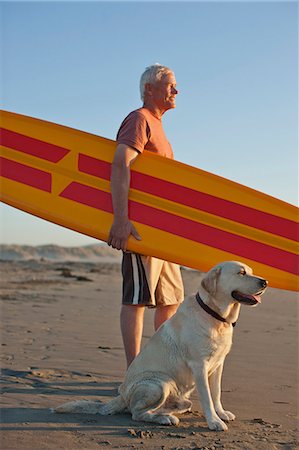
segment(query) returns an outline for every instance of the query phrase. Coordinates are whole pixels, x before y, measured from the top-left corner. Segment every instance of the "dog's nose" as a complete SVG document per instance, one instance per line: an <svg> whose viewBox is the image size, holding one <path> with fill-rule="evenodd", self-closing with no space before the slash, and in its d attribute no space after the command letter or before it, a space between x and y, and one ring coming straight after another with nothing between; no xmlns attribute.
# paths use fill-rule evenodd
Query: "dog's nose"
<svg viewBox="0 0 299 450"><path fill-rule="evenodd" d="M266 288L268 284L268 281L264 279L261 279L261 286L262 288Z"/></svg>

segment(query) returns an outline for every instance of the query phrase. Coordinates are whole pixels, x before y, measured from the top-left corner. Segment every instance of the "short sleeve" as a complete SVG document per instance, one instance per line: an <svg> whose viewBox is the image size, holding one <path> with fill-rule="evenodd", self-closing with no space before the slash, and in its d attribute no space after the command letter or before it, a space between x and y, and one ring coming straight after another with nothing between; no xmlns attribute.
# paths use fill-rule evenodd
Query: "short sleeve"
<svg viewBox="0 0 299 450"><path fill-rule="evenodd" d="M150 131L147 121L143 114L137 110L129 114L124 120L121 125L116 138L118 144L124 144L129 146L135 149L139 152L142 153L149 139L149 135Z"/></svg>

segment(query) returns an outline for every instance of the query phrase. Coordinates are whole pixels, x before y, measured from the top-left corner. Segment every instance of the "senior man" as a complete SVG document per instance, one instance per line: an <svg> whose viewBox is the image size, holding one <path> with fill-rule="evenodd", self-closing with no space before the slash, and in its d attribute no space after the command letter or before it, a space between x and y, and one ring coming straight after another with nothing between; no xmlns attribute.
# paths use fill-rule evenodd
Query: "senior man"
<svg viewBox="0 0 299 450"><path fill-rule="evenodd" d="M111 173L111 188L114 218L110 231L108 242L112 247L123 251L122 269L123 281L123 292L120 322L127 363L127 367L140 352L143 328L145 306L156 308L154 323L155 330L175 313L184 296L183 285L179 266L175 264L152 257L127 252L127 242L130 235L141 241L140 235L130 220L128 212L128 196L130 184L130 167L137 157L145 150L153 152L167 158L173 158L173 151L162 127L162 116L166 111L175 108L177 91L175 75L172 70L159 64L147 67L140 79L140 92L143 103L142 107L130 113L123 121L117 134L117 145Z"/></svg>

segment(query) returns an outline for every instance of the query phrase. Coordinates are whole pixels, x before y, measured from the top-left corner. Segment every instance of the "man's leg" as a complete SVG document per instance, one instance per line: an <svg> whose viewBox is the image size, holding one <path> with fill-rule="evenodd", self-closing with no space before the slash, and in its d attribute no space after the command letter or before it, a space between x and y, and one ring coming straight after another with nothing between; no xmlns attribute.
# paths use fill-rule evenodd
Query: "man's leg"
<svg viewBox="0 0 299 450"><path fill-rule="evenodd" d="M156 330L167 320L175 314L180 304L184 298L184 289L181 274L180 267L176 264L165 261L164 260L159 272L159 278L155 290L155 296L157 305L155 314L154 325Z"/></svg>
<svg viewBox="0 0 299 450"><path fill-rule="evenodd" d="M125 351L127 363L128 368L133 360L140 352L142 336L144 315L145 307L136 305L122 305L120 319L121 329L122 335Z"/></svg>
<svg viewBox="0 0 299 450"><path fill-rule="evenodd" d="M160 326L163 323L174 315L179 305L180 304L174 304L176 305L161 306L157 306L155 313L154 324L155 330L157 330Z"/></svg>

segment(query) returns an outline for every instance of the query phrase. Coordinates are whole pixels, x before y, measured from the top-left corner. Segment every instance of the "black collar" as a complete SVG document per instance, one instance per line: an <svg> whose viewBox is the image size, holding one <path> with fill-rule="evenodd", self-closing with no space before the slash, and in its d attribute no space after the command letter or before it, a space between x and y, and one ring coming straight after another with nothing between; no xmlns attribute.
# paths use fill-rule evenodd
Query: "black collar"
<svg viewBox="0 0 299 450"><path fill-rule="evenodd" d="M229 323L226 319L222 317L217 313L210 308L209 306L204 303L199 294L198 292L196 295L196 299L198 303L208 314L212 316L216 319L220 321L225 323ZM236 322L232 323L233 328L236 324Z"/></svg>

